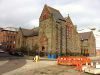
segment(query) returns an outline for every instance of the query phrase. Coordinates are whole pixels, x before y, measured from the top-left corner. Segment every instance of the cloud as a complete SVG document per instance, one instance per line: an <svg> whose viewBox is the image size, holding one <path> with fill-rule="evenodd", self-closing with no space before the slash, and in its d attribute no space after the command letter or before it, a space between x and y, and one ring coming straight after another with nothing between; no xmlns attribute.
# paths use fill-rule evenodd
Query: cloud
<svg viewBox="0 0 100 75"><path fill-rule="evenodd" d="M100 0L91 0L93 1L89 0L0 0L0 27L18 27L31 28L39 26L39 18L44 6L44 4L46 4L59 10L64 17L67 17L68 13L69 14L74 24L77 25L78 29L90 28L91 27L96 27L100 29L100 15L99 17L100 9ZM100 47L100 43L97 42L97 47Z"/></svg>
<svg viewBox="0 0 100 75"><path fill-rule="evenodd" d="M69 0L0 0L0 26L4 25L7 26L11 26L9 25L17 27L20 26L31 27L31 26L33 27L34 25L38 26L39 24L38 20L43 9L44 4L50 5L50 6L55 8L59 10L65 18L68 15L66 14L70 14L71 18L75 25L78 25L78 28L82 28L80 27L82 26L86 27L88 25L92 25L99 26L100 22L99 23L100 16L98 16L100 12L99 8L100 6L100 1L98 0L90 1L92 0L75 0L77 1ZM30 25L27 25L28 24Z"/></svg>
<svg viewBox="0 0 100 75"><path fill-rule="evenodd" d="M26 25L27 26L26 24L32 20L33 19L37 19L37 17L39 13L38 14L39 9L38 11L39 8L36 3L33 2L35 1L29 0L20 0L22 1L18 0L4 0L1 2L0 9L0 25L3 26L1 25L9 26L11 23L11 27L13 25L14 26L15 24L15 28L17 24L18 26L17 27L21 25L22 23L22 25Z"/></svg>
<svg viewBox="0 0 100 75"><path fill-rule="evenodd" d="M76 26L77 24L79 29L82 27L80 26L84 26L84 28L87 28L87 24L88 26L95 25L95 27L96 27L100 26L100 21L99 23L100 16L98 16L100 12L99 8L100 10L100 8L97 7L100 7L99 3L100 5L100 1L98 0L92 1L91 3L91 0L86 1L88 0L77 0L76 2L72 2L67 4L67 3L64 5L60 5L62 6L58 5L53 6L58 9L59 11L60 9L60 11L63 15L65 17L68 15L66 14L70 14L71 17L73 22L74 22Z"/></svg>

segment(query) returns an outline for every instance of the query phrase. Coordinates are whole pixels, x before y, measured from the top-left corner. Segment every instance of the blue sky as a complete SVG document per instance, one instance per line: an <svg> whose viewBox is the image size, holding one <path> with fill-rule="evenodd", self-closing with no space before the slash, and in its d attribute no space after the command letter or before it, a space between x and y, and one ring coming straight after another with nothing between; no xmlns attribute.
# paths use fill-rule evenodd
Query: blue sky
<svg viewBox="0 0 100 75"><path fill-rule="evenodd" d="M35 27L39 25L39 22L38 21L43 8L44 4L46 4L59 10L64 17L67 17L68 13L69 14L74 24L77 25L78 29L88 28L95 27L100 27L100 14L99 16L100 10L100 0L0 0L0 26L3 27L9 27L7 26L13 27L11 26L16 27L20 27L31 28Z"/></svg>

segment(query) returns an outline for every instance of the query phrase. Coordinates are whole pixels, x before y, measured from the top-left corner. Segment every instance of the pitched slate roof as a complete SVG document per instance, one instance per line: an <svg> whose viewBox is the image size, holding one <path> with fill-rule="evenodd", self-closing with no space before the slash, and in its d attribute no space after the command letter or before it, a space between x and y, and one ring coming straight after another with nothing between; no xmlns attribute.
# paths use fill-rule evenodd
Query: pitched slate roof
<svg viewBox="0 0 100 75"><path fill-rule="evenodd" d="M92 32L85 32L83 33L79 33L80 39L83 40L88 40L89 39Z"/></svg>
<svg viewBox="0 0 100 75"><path fill-rule="evenodd" d="M55 19L55 20L64 19L60 12L58 12L60 11L49 6L45 5L44 7L46 7Z"/></svg>
<svg viewBox="0 0 100 75"><path fill-rule="evenodd" d="M37 27L33 29L34 36L38 36L39 34L39 27Z"/></svg>
<svg viewBox="0 0 100 75"><path fill-rule="evenodd" d="M36 30L32 29L28 29L20 28L21 32L22 32L23 36L28 37L38 36L38 30L34 29Z"/></svg>

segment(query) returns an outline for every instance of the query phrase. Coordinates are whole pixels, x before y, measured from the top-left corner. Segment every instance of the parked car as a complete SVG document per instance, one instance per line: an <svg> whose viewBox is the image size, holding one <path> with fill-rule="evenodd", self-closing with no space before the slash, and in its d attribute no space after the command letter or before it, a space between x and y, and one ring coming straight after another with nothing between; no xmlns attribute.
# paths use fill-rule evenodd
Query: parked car
<svg viewBox="0 0 100 75"><path fill-rule="evenodd" d="M9 52L9 54L15 56L19 56L23 57L25 55L21 52Z"/></svg>
<svg viewBox="0 0 100 75"><path fill-rule="evenodd" d="M24 54L21 52L16 52L15 51L14 56L22 56L23 58Z"/></svg>
<svg viewBox="0 0 100 75"><path fill-rule="evenodd" d="M3 53L6 52L1 49L0 50L0 53Z"/></svg>
<svg viewBox="0 0 100 75"><path fill-rule="evenodd" d="M15 52L13 52L9 51L10 56L11 55L14 55Z"/></svg>

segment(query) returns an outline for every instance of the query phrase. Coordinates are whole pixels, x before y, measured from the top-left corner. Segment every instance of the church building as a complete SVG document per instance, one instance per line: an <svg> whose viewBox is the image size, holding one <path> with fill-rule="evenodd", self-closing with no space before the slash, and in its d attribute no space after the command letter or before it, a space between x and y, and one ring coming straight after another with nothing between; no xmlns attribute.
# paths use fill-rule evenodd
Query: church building
<svg viewBox="0 0 100 75"><path fill-rule="evenodd" d="M62 15L59 11L59 10L53 8L47 5L45 5L40 16L39 21L39 27L37 27L37 30L32 30L20 29L19 33L18 31L18 36L19 36L16 41L17 41L16 47L19 48L22 46L24 46L33 50L34 45L38 45L38 51L44 53L45 55L51 53L56 54L54 53L61 54L65 54L63 55L70 54L76 54L76 55L81 53L81 51L80 40L79 35L77 31L77 28L73 23L69 15L66 18L62 16ZM20 39L20 36L24 36L22 37ZM28 40L29 38L30 42L26 40ZM30 34L32 35L28 35L28 33ZM27 37L26 35L27 33ZM24 41L21 41L22 40ZM24 42L26 43L23 43Z"/></svg>

